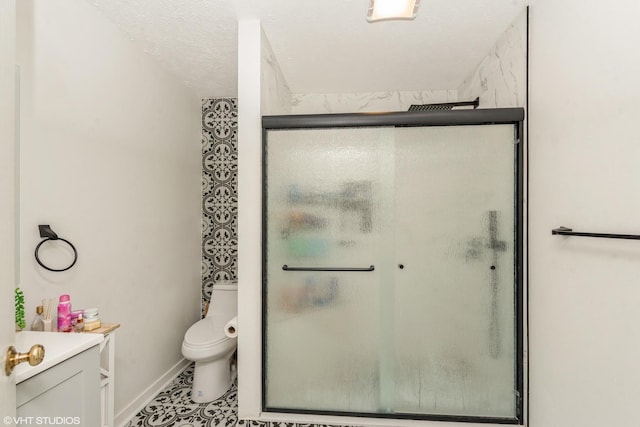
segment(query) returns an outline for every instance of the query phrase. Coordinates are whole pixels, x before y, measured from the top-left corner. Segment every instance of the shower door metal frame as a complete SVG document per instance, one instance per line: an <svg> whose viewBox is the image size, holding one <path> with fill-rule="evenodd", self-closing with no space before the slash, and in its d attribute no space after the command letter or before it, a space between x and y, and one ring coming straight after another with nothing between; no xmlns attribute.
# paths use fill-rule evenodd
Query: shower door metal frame
<svg viewBox="0 0 640 427"><path fill-rule="evenodd" d="M504 424L524 424L526 403L524 349L527 338L525 334L525 309L524 258L526 243L524 237L525 224L524 207L524 133L523 122L525 117L524 108L484 109L436 111L419 111L376 113L319 114L313 115L279 115L262 117L262 356L262 388L261 392L262 408L263 412L280 413L307 414L394 419L401 419ZM468 125L514 125L514 158L515 184L514 205L515 225L514 278L516 350L515 372L516 396L516 417L510 418L424 414L372 413L294 409L266 407L266 377L267 285L267 135L269 130L278 130L374 127L418 127L441 126L465 126Z"/></svg>

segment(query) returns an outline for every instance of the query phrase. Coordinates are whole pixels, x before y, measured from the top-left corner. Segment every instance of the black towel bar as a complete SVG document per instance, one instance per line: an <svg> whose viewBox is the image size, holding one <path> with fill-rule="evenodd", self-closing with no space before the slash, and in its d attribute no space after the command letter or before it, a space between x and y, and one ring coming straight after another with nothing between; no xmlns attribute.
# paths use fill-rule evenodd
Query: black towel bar
<svg viewBox="0 0 640 427"><path fill-rule="evenodd" d="M562 226L552 230L552 235L580 236L586 237L607 238L621 239L636 240L640 240L640 235L617 234L603 233L576 232L575 232L570 228Z"/></svg>
<svg viewBox="0 0 640 427"><path fill-rule="evenodd" d="M375 267L372 265L369 267L364 268L332 267L290 267L286 264L282 266L282 270L289 271L318 271L341 272L363 272L374 271Z"/></svg>

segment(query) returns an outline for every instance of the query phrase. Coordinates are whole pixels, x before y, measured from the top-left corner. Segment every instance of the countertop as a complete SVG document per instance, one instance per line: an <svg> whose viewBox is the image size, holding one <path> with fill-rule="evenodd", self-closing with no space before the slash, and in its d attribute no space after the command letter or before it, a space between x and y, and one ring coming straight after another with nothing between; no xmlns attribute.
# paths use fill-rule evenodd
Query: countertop
<svg viewBox="0 0 640 427"><path fill-rule="evenodd" d="M100 327L89 331L86 331L86 330L82 333L88 333L101 334L105 335L112 332L116 329L120 327L120 323L106 323L102 322Z"/></svg>
<svg viewBox="0 0 640 427"><path fill-rule="evenodd" d="M101 343L104 339L104 335L99 333L68 333L50 332L22 331L15 334L15 347L18 352L23 353L28 352L32 345L37 344L43 345L45 349L45 355L43 361L38 365L32 366L27 362L22 363L17 366L14 371L17 384L90 348Z"/></svg>

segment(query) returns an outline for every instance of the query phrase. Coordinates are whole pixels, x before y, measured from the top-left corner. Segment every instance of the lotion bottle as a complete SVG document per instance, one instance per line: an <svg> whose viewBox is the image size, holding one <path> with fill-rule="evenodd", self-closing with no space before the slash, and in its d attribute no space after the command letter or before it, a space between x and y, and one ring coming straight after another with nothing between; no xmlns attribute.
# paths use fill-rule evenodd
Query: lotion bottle
<svg viewBox="0 0 640 427"><path fill-rule="evenodd" d="M58 332L72 332L71 317L71 305L70 298L68 294L64 294L59 297L58 311L57 324L57 328Z"/></svg>

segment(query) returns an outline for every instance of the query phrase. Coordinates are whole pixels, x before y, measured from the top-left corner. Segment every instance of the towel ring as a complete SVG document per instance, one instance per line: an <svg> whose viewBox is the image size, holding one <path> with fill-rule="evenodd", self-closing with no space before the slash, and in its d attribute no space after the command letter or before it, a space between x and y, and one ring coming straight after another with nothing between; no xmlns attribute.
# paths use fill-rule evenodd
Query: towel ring
<svg viewBox="0 0 640 427"><path fill-rule="evenodd" d="M35 258L39 265L47 270L55 272L60 272L65 271L69 269L74 266L77 261L78 256L77 251L75 247L72 243L65 239L57 237L47 237L40 242L36 247L35 252ZM64 242L70 246L74 253L74 258L71 264L65 268L57 269L51 268L47 266L40 260L39 255L39 251L41 246L46 242L52 240L59 240Z"/></svg>

